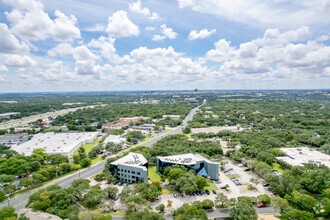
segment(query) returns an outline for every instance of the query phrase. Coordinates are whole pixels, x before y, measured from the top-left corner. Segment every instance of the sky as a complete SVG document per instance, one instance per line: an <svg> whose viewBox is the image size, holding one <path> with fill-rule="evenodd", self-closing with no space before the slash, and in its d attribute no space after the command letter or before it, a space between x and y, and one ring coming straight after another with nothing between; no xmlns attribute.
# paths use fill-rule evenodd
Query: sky
<svg viewBox="0 0 330 220"><path fill-rule="evenodd" d="M224 89L330 89L330 0L165 0L25 0L0 0L0 92L102 91L159 90Z"/></svg>

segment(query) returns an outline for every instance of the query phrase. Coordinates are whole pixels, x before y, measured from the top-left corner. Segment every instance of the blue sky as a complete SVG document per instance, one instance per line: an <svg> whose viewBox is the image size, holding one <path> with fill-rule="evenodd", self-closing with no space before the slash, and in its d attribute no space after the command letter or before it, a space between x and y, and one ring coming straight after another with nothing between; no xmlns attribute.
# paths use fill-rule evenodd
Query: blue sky
<svg viewBox="0 0 330 220"><path fill-rule="evenodd" d="M33 0L0 0L0 92L55 91L143 90L195 89L307 89L330 88L330 0L249 0L169 0L165 1L147 0L134 0L130 1L116 0L99 1L95 0L49 0L45 1Z"/></svg>

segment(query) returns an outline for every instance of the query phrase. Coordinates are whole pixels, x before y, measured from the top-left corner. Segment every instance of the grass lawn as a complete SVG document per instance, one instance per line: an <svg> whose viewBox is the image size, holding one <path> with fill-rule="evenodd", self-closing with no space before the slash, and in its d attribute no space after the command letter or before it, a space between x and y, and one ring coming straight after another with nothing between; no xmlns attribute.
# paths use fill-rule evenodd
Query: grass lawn
<svg viewBox="0 0 330 220"><path fill-rule="evenodd" d="M122 210L119 210L115 212L110 212L110 215L113 216L126 216L126 212Z"/></svg>
<svg viewBox="0 0 330 220"><path fill-rule="evenodd" d="M283 173L284 172L280 165L277 163L273 163L273 169L277 170L279 173Z"/></svg>
<svg viewBox="0 0 330 220"><path fill-rule="evenodd" d="M212 181L207 181L207 184L204 188L204 190L209 190L210 191L214 190L218 190L218 189Z"/></svg>
<svg viewBox="0 0 330 220"><path fill-rule="evenodd" d="M156 166L152 166L148 168L148 178L149 178L151 182L161 182L161 178L159 174L156 170Z"/></svg>
<svg viewBox="0 0 330 220"><path fill-rule="evenodd" d="M236 174L237 175L228 175L226 176L230 179L234 177L237 178L241 177L240 176Z"/></svg>
<svg viewBox="0 0 330 220"><path fill-rule="evenodd" d="M93 142L82 146L83 148L84 146L86 155L88 155L88 154L91 150L91 149L97 145L99 143L100 139L98 138L93 141ZM77 155L78 153L78 151L79 147L74 153L73 155Z"/></svg>
<svg viewBox="0 0 330 220"><path fill-rule="evenodd" d="M176 191L170 189L164 188L162 188L162 195L166 195L176 193Z"/></svg>
<svg viewBox="0 0 330 220"><path fill-rule="evenodd" d="M102 157L98 157L92 160L92 164L90 165L93 165L100 161L102 161Z"/></svg>

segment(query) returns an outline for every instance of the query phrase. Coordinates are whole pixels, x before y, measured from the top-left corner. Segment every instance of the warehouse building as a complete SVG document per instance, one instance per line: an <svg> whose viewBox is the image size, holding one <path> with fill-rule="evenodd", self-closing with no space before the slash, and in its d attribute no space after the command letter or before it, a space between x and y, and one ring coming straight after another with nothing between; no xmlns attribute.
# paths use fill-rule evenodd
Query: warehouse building
<svg viewBox="0 0 330 220"><path fill-rule="evenodd" d="M161 172L167 168L172 166L176 164L185 166L186 167L190 169L194 169L198 175L215 180L218 180L219 176L218 172L219 170L219 164L211 161L198 154L194 154L188 153L189 154L175 155L173 156L157 157L157 171Z"/></svg>
<svg viewBox="0 0 330 220"><path fill-rule="evenodd" d="M105 145L110 142L114 143L115 144L121 144L126 142L126 138L124 138L119 135L110 135L104 140L103 144L104 142L104 146Z"/></svg>
<svg viewBox="0 0 330 220"><path fill-rule="evenodd" d="M98 132L71 133L59 133L49 132L47 133L41 133L37 134L30 140L22 144L12 146L12 149L27 156L31 155L34 149L43 148L47 154L61 154L67 156L71 155L81 146L94 141L97 136Z"/></svg>
<svg viewBox="0 0 330 220"><path fill-rule="evenodd" d="M320 164L318 165L323 164L330 168L330 156L326 154L320 152L315 149L313 149L305 147L301 147L299 148L281 148L279 149L287 155L288 156L280 157L275 157L276 162L277 161L282 161L292 166L303 166L309 163Z"/></svg>
<svg viewBox="0 0 330 220"><path fill-rule="evenodd" d="M146 182L148 182L148 162L142 154L130 152L129 154L111 163L110 164L110 172L115 175L117 175L117 178L123 181L131 183Z"/></svg>

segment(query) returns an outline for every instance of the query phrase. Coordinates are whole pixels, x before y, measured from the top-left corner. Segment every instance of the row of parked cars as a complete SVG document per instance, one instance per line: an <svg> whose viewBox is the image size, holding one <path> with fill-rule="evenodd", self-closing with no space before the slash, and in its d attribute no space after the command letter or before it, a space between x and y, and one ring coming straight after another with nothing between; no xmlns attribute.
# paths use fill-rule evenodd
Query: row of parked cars
<svg viewBox="0 0 330 220"><path fill-rule="evenodd" d="M113 182L113 185L117 185L118 183L118 186L122 186L123 185L125 187L129 185L128 183L118 182Z"/></svg>
<svg viewBox="0 0 330 220"><path fill-rule="evenodd" d="M238 181L240 180L235 177L232 177L231 179L238 187L238 185L242 185L240 181Z"/></svg>
<svg viewBox="0 0 330 220"><path fill-rule="evenodd" d="M211 194L209 190L201 191L203 190L196 190L198 191L191 192L185 195L193 196L198 195L205 195L205 194L209 195ZM181 197L179 196L183 197L184 197L184 196L183 192L179 192L181 193L176 194L178 193L174 193L173 196L174 198ZM213 194L217 194L218 193L214 190L212 190Z"/></svg>

